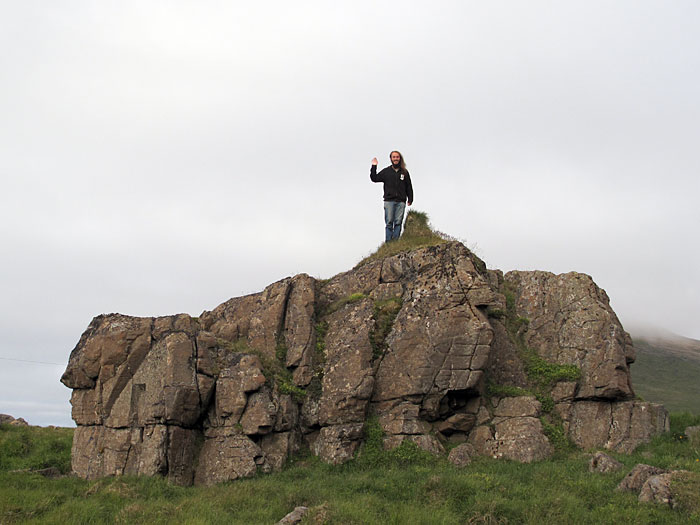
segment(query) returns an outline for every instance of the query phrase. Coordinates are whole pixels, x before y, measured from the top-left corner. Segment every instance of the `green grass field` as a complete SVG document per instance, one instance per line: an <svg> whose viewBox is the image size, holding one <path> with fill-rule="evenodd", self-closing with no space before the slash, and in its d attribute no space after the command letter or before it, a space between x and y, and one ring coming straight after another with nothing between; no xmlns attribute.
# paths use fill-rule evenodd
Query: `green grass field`
<svg viewBox="0 0 700 525"><path fill-rule="evenodd" d="M635 339L634 344L637 354L636 360L631 367L631 373L634 391L645 400L664 404L669 411L687 411L700 416L700 360L675 354L664 350L664 348L650 343L642 339Z"/></svg>
<svg viewBox="0 0 700 525"><path fill-rule="evenodd" d="M299 504L312 509L303 523L356 524L374 523L381 524L544 524L555 523L592 524L648 523L661 524L700 523L700 451L688 444L681 432L688 424L700 424L700 417L674 414L672 432L637 450L633 455L611 454L626 465L622 472L604 475L587 472L589 456L583 452L560 453L556 458L528 465L482 457L463 469L456 469L443 458L434 458L411 448L392 453L380 451L370 442L363 455L344 466L332 467L311 456L300 457L281 472L209 487L176 487L159 478L122 477L88 481L70 477L48 479L26 470L53 467L67 474L72 429L21 428L0 425L0 524L13 523L208 523L273 524ZM667 468L682 468L695 472L695 485L685 489L680 508L674 509L648 504L639 504L634 494L616 492L614 488L634 465L641 462Z"/></svg>

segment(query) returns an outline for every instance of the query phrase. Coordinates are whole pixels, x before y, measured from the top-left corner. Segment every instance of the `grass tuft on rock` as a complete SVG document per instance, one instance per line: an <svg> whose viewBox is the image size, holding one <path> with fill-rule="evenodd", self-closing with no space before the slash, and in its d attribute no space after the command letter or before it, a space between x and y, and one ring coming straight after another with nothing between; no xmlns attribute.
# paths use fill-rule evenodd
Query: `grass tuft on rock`
<svg viewBox="0 0 700 525"><path fill-rule="evenodd" d="M370 332L369 337L371 346L373 351L371 359L375 360L383 356L387 348L386 339L392 328L396 317L402 306L402 302L401 298L392 298L387 300L374 302L373 313L374 326Z"/></svg>
<svg viewBox="0 0 700 525"><path fill-rule="evenodd" d="M428 215L426 213L414 210L410 210L407 214L403 233L399 239L381 244L376 251L363 259L354 267L357 268L372 261L381 259L401 253L424 247L440 245L455 239L450 238L446 235L435 231L430 227Z"/></svg>

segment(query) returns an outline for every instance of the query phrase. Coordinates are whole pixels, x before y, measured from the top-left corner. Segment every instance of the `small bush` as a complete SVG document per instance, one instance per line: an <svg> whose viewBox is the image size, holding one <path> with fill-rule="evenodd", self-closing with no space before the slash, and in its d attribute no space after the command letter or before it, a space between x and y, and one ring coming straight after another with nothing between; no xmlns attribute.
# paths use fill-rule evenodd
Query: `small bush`
<svg viewBox="0 0 700 525"><path fill-rule="evenodd" d="M576 381L580 379L581 375L581 370L574 365L561 365L549 362L537 355L533 350L527 353L527 361L525 367L528 378L536 384L544 388L550 388L560 381Z"/></svg>
<svg viewBox="0 0 700 525"><path fill-rule="evenodd" d="M558 418L551 417L540 417L544 433L547 437L557 453L562 454L566 454L571 453L577 450L576 446L569 438L564 429L562 421Z"/></svg>
<svg viewBox="0 0 700 525"><path fill-rule="evenodd" d="M352 304L362 300L367 296L362 293L354 293L349 296L336 300L320 312L320 316L324 316L329 315L339 310L348 304Z"/></svg>
<svg viewBox="0 0 700 525"><path fill-rule="evenodd" d="M548 413L553 412L555 404L553 399L551 395L539 393L536 395L536 399L540 402L541 406L542 412Z"/></svg>

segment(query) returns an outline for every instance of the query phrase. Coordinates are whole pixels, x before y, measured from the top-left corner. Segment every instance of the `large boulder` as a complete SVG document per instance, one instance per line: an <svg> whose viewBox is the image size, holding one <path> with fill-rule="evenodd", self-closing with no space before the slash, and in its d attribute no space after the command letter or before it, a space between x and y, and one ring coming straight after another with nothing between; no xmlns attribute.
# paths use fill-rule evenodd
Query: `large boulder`
<svg viewBox="0 0 700 525"><path fill-rule="evenodd" d="M526 343L548 361L564 365L575 365L583 371L576 395L577 399L630 399L634 397L630 377L629 366L634 360L635 354L631 338L624 330L610 305L608 295L594 283L590 276L574 272L558 275L540 271L523 272L513 271L505 275L505 280L515 289L517 314L529 320L529 328L525 334Z"/></svg>
<svg viewBox="0 0 700 525"><path fill-rule="evenodd" d="M590 449L600 447L626 453L630 453L640 444L649 442L653 436L669 431L669 425L668 413L662 405L638 401L620 401L616 402L598 401L580 401L572 404L570 411L564 416L569 426L569 435L574 443L584 449Z"/></svg>
<svg viewBox="0 0 700 525"><path fill-rule="evenodd" d="M303 445L328 463L338 464L352 459L362 444L370 415L378 422L386 449L408 442L435 454L444 454L446 442L459 445L453 459L462 465L476 453L526 462L541 460L554 452L542 422L553 425L552 408L571 439L582 448L607 448L625 452L669 428L664 407L633 400L628 371L635 354L604 293L587 275L571 273L557 276L543 272L501 272L489 269L460 242L447 242L368 262L323 282L303 274L273 283L260 293L234 298L195 318L184 314L154 318L136 318L115 313L94 318L71 354L62 382L72 389L73 417L77 425L72 454L73 472L86 479L120 474L161 475L177 483L210 485L280 468ZM576 366L581 370L581 379L558 382L545 392L531 381L520 348L522 341L548 363ZM516 339L504 317L514 314L529 319ZM504 393L500 398L490 392L495 383ZM538 399L548 399L546 410L532 394L538 388Z"/></svg>
<svg viewBox="0 0 700 525"><path fill-rule="evenodd" d="M623 491L627 491L639 493L647 480L653 476L659 475L667 472L666 470L656 467L644 464L637 464L623 479L618 486L616 490Z"/></svg>
<svg viewBox="0 0 700 525"><path fill-rule="evenodd" d="M673 489L673 484L692 474L690 472L682 470L676 470L649 477L642 486L638 499L641 502L654 503L674 508L678 505Z"/></svg>

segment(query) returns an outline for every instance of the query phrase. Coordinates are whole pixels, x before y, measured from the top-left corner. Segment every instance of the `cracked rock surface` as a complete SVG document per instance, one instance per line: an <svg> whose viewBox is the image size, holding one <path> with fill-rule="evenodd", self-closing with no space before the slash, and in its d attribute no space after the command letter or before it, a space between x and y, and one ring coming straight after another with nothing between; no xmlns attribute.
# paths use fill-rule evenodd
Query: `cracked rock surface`
<svg viewBox="0 0 700 525"><path fill-rule="evenodd" d="M634 354L630 339L610 307L605 292L584 274L555 275L544 272L501 272L490 270L460 242L450 242L373 261L322 282L303 274L273 283L260 293L234 298L195 318L185 314L145 319L112 313L94 318L71 354L62 382L73 390L71 402L76 425L72 456L73 471L84 479L123 474L162 475L182 485L219 483L282 467L291 454L304 447L333 465L345 462L360 450L368 423L381 427L387 449L409 442L440 455L448 442L463 445L469 456L482 453L529 463L550 456L553 449L543 429L544 408L532 394L497 398L487 395L486 383L529 389L525 365L500 316L491 312L506 312L505 285L514 293L517 315L530 319L524 339L546 362L579 366L581 379L552 385L552 403L566 433L578 446L628 451L669 427L664 408L634 400L629 376Z"/></svg>

